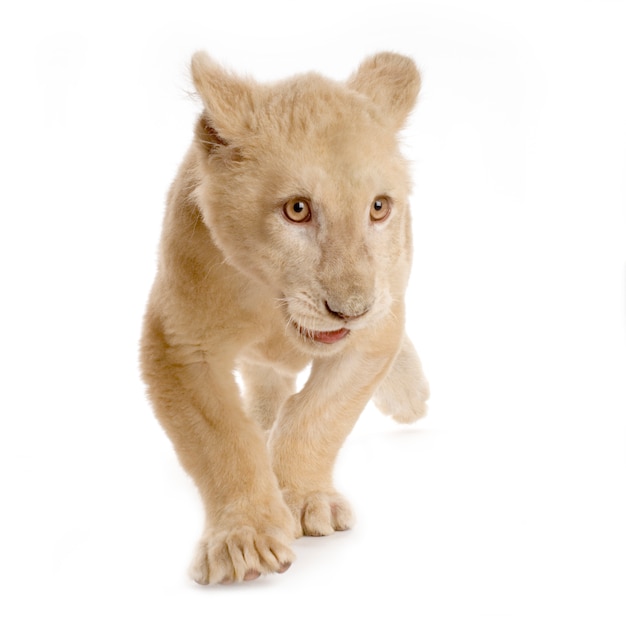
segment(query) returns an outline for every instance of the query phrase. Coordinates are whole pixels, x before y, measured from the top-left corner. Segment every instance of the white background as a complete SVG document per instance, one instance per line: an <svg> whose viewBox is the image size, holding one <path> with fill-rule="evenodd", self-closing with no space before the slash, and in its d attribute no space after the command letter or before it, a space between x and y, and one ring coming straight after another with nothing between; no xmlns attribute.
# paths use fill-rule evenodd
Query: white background
<svg viewBox="0 0 626 626"><path fill-rule="evenodd" d="M498 1L264 2L72 2L5 2L0 13L0 270L1 274L0 519L0 622L4 624L338 624L623 625L626 621L626 456L624 334L626 159L626 3L612 0L513 2ZM186 568L201 527L201 503L150 410L137 371L137 348L142 312L153 275L165 193L189 141L198 105L189 95L188 60L200 47L233 68L265 81L312 69L344 79L366 55L386 48L414 56L423 73L423 93L404 137L416 180L414 195L415 266L409 291L410 329L433 387L430 416L413 427L400 427L369 408L344 447L337 468L337 482L353 503L359 522L352 532L296 542L297 561L287 574L231 587L202 588L186 579Z"/></svg>

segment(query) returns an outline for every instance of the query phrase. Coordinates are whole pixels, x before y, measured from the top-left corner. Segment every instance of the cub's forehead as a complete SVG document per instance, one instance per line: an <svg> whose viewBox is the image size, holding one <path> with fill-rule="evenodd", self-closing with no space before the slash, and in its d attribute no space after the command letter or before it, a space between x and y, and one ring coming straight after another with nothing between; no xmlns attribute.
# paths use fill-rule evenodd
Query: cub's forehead
<svg viewBox="0 0 626 626"><path fill-rule="evenodd" d="M388 193L406 188L407 172L406 163L399 153L395 130L367 97L345 86L314 74L308 74L267 88L261 99L257 101L254 138L247 147L247 154L255 164L257 174L273 187L273 196L303 195L329 199L341 196L352 196Z"/></svg>
<svg viewBox="0 0 626 626"><path fill-rule="evenodd" d="M259 110L257 120L261 129L267 134L278 136L284 141L315 141L328 144L349 140L355 141L360 135L366 139L375 137L379 142L385 137L392 140L394 134L388 129L385 118L374 104L366 96L348 88L345 84L333 81L316 74L307 74L268 87Z"/></svg>
<svg viewBox="0 0 626 626"><path fill-rule="evenodd" d="M321 167L341 170L346 169L365 168L383 158L389 159L397 150L397 142L394 130L390 128L382 114L367 97L342 85L316 75L305 75L269 89L256 112L257 138L261 144L264 157L283 161L287 159L299 163L317 164Z"/></svg>
<svg viewBox="0 0 626 626"><path fill-rule="evenodd" d="M407 161L398 153L386 154L373 143L364 150L362 137L357 141L339 131L331 141L327 138L311 143L290 142L278 148L268 150L262 162L257 162L254 175L263 180L264 196L271 198L287 198L295 196L304 196L328 206L357 203L369 204L373 196L386 195L398 199L406 196L410 188L410 181Z"/></svg>

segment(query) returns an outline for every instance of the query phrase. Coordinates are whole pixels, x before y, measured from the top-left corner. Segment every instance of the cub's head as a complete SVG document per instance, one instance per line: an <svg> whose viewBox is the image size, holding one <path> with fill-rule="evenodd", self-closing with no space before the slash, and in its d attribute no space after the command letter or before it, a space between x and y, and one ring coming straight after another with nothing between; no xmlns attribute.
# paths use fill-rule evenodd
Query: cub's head
<svg viewBox="0 0 626 626"><path fill-rule="evenodd" d="M408 199L410 184L407 164L398 150L397 135L414 105L421 84L418 72L411 59L387 52L368 58L344 84L310 73L265 86L229 73L200 52L192 60L192 76L205 108L195 130L200 172L196 198L206 224L228 263L267 286L283 311L289 332L315 352L330 350L351 332L379 322L392 312L392 303L402 301L410 267L411 241Z"/></svg>

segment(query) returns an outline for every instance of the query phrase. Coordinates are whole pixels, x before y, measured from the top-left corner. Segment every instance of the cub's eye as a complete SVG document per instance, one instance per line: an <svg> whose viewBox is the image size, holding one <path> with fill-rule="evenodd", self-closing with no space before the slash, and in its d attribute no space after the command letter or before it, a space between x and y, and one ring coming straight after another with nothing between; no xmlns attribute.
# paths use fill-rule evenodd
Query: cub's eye
<svg viewBox="0 0 626 626"><path fill-rule="evenodd" d="M310 221L311 217L311 210L308 200L298 198L287 201L283 207L283 213L288 220L295 223L302 223Z"/></svg>
<svg viewBox="0 0 626 626"><path fill-rule="evenodd" d="M388 198L384 197L379 197L374 200L370 206L370 217L372 221L380 222L384 220L389 215L391 208L391 204Z"/></svg>

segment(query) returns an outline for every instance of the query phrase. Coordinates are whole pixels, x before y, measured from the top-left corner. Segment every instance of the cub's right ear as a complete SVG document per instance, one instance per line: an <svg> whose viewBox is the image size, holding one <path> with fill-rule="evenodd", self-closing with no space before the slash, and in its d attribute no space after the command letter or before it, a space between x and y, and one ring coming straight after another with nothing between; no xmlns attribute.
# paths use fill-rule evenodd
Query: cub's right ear
<svg viewBox="0 0 626 626"><path fill-rule="evenodd" d="M198 52L193 55L191 63L191 73L195 87L205 106L205 110L199 126L200 132L204 132L212 137L213 142L227 145L238 142L255 130L255 118L257 86L253 81L241 78L229 72L215 62L205 52Z"/></svg>

